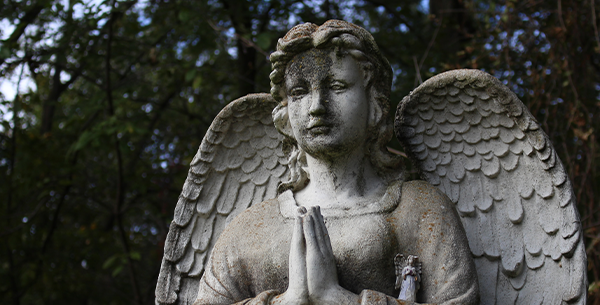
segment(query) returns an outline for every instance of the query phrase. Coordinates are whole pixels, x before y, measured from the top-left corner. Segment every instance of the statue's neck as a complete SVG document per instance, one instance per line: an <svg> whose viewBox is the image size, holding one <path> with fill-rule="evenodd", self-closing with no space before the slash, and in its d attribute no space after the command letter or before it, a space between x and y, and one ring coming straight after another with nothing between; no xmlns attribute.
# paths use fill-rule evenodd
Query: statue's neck
<svg viewBox="0 0 600 305"><path fill-rule="evenodd" d="M361 151L348 154L330 160L318 159L307 154L308 172L310 176L310 182L305 188L297 192L295 196L299 204L309 206L318 205L324 208L340 208L347 209L357 205L378 200L381 195L381 190L385 188L384 182L377 174L368 157Z"/></svg>

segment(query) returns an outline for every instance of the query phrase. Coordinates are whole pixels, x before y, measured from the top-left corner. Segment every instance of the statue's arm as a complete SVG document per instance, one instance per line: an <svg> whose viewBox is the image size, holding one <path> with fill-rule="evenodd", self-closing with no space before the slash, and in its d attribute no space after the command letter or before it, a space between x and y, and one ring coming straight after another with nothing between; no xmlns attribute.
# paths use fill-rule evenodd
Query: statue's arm
<svg viewBox="0 0 600 305"><path fill-rule="evenodd" d="M263 230L256 224L265 222L264 218L274 214L273 210L278 206L274 203L264 202L246 210L236 217L225 229L216 243L206 265L204 273L199 284L198 295L194 305L235 304L268 304L280 293L276 290L267 289L256 291L258 287L265 286L255 282L257 278L252 276L252 266L251 262L262 255L259 249L265 245ZM247 234L251 231L255 234Z"/></svg>
<svg viewBox="0 0 600 305"><path fill-rule="evenodd" d="M479 289L476 268L469 247L467 238L458 214L448 197L427 182L419 181L404 182L402 190L402 197L399 205L391 218L396 220L394 226L403 249L409 249L415 253L401 253L405 255L417 255L422 263L422 272L420 288L417 294L417 300L421 302L441 304L479 304Z"/></svg>
<svg viewBox="0 0 600 305"><path fill-rule="evenodd" d="M215 270L210 262L200 282L198 297L194 304L195 305L236 304L243 305L258 304L270 304L270 302L274 297L278 295L278 291L274 290L268 290L261 293L254 297L249 297L235 282L235 278L228 274L228 275L224 276L224 272L217 272L221 275L215 275ZM228 273L227 270L223 270L224 266L220 266L219 269ZM235 301L240 299L243 301ZM222 257L214 259L221 259Z"/></svg>
<svg viewBox="0 0 600 305"><path fill-rule="evenodd" d="M299 268L305 274L305 266L299 265L292 265L288 271L287 265L288 257L277 254L289 253L289 260L298 261L292 254L298 252L284 249L288 241L274 238L274 234L281 237L292 235L292 231L289 225L279 213L279 201L267 201L247 209L233 220L227 227L216 243L200 283L196 304L303 304L307 296L301 294L302 282ZM300 244L301 238L297 233L291 238L292 249ZM297 221L293 230L302 230ZM277 267L273 269L269 263L262 265L266 261L271 262ZM273 250L282 244L282 249Z"/></svg>

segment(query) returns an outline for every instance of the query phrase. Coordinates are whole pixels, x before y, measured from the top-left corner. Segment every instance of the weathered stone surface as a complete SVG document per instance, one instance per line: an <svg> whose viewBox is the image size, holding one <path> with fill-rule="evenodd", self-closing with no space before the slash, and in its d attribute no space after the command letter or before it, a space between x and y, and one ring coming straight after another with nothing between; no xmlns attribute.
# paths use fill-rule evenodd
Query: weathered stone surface
<svg viewBox="0 0 600 305"><path fill-rule="evenodd" d="M412 304L417 303L464 304L547 303L585 303L585 253L572 187L549 140L517 97L492 76L476 70L455 70L427 80L400 103L395 122L396 134L428 181L404 182L401 159L385 148L394 131L388 116L392 73L388 62L383 58L372 36L365 30L347 22L331 20L320 26L308 23L294 27L278 42L277 51L272 54L271 95L251 95L230 103L215 119L191 165L167 240L156 295L158 304Z"/></svg>

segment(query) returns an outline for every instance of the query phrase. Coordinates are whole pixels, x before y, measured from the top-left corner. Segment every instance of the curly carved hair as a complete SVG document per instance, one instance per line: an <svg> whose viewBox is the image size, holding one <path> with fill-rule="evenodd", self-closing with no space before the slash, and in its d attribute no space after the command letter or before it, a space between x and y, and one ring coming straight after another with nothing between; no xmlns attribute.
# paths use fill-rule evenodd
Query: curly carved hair
<svg viewBox="0 0 600 305"><path fill-rule="evenodd" d="M289 159L288 165L291 170L290 180L282 182L279 188L279 193L288 189L299 190L306 186L310 178L306 169L306 156L304 151L298 147L296 140L293 136L288 117L287 102L284 83L286 69L291 60L299 54L314 48L319 49L328 49L340 56L352 56L363 70L367 83L367 92L369 100L369 115L368 134L374 135L368 140L368 154L372 163L381 177L389 181L403 179L403 171L400 157L388 152L386 146L393 134L392 122L388 115L390 106L389 100L392 78L392 70L390 64L381 54L371 34L364 29L351 23L338 20L329 20L320 26L310 23L306 23L295 26L282 38L278 40L277 51L271 54L270 59L272 65L271 80L271 94L280 104L273 110L273 119L276 127L286 138L286 149Z"/></svg>

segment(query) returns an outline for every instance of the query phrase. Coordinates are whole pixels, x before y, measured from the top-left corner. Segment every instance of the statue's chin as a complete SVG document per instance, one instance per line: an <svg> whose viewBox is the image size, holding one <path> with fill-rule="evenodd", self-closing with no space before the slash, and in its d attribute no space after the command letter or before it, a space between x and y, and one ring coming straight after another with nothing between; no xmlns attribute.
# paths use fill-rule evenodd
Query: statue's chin
<svg viewBox="0 0 600 305"><path fill-rule="evenodd" d="M358 148L362 148L365 144L358 141L343 141L335 137L328 133L329 134L316 134L305 140L300 143L300 147L309 155L315 158L332 161L340 157L347 156Z"/></svg>

